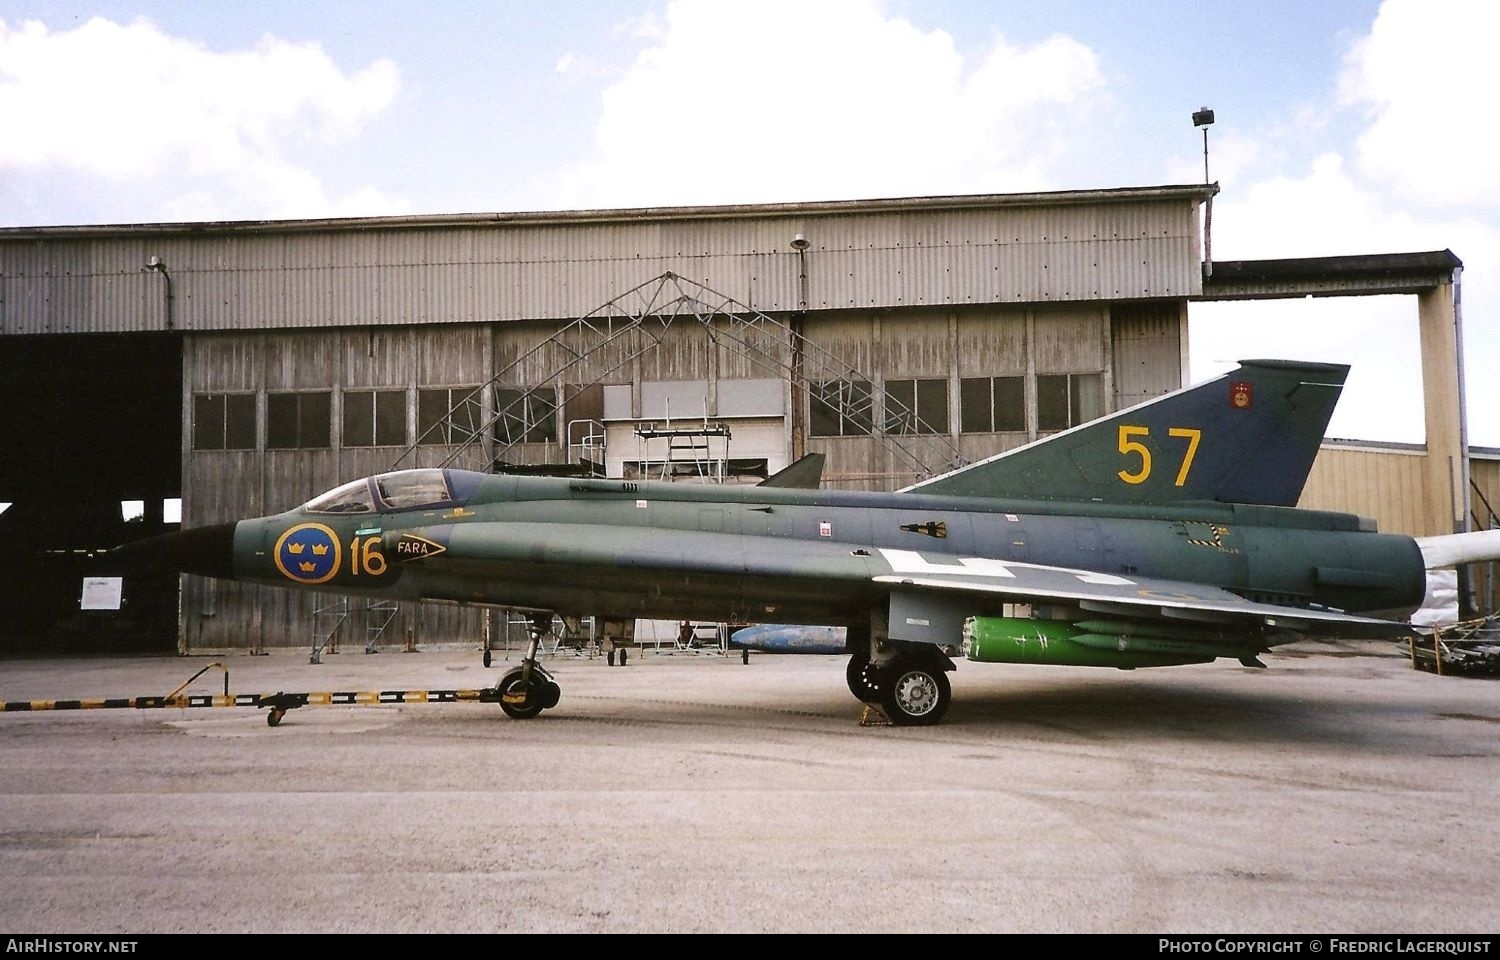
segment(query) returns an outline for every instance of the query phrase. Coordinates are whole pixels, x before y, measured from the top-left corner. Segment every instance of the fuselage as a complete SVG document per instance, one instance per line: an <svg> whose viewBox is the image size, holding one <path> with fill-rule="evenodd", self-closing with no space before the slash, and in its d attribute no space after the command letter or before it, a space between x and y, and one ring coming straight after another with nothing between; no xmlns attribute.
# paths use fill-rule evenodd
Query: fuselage
<svg viewBox="0 0 1500 960"><path fill-rule="evenodd" d="M232 577L292 587L406 599L494 604L569 614L842 625L861 623L889 589L874 578L891 575L896 556L940 564L967 558L1213 585L1257 601L1402 617L1423 599L1424 561L1412 538L1374 533L1349 514L1216 503L1155 506L642 482L522 477L449 470L407 472L356 482L283 514L242 521L233 527ZM415 480L387 485L405 493L383 496L382 478ZM434 493L423 503L419 479Z"/></svg>

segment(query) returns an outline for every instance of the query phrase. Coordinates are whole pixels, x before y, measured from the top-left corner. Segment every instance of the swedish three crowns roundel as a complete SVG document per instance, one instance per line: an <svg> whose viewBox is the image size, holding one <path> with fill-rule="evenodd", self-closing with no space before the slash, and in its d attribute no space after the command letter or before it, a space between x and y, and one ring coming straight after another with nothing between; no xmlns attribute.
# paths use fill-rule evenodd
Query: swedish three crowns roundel
<svg viewBox="0 0 1500 960"><path fill-rule="evenodd" d="M294 581L304 584L321 584L337 575L341 561L341 547L336 535L328 526L316 523L305 523L291 527L280 536L274 550L275 564L282 574Z"/></svg>

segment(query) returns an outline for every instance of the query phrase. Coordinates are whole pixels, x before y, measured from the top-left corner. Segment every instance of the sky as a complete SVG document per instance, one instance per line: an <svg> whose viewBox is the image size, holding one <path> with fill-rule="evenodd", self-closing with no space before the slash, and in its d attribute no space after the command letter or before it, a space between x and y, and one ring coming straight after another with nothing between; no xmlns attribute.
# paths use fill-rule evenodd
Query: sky
<svg viewBox="0 0 1500 960"><path fill-rule="evenodd" d="M979 0L589 0L549 2L91 2L7 0L0 6L0 227L786 202L1187 184L1204 181L1203 137L1191 114L1209 106L1209 178L1222 187L1213 209L1214 260L1451 250L1462 260L1461 307L1470 443L1500 448L1500 231L1500 124L1490 103L1500 4L1487 0L1154 0L1150 3ZM1190 381L1200 381L1256 356L1353 364L1330 437L1420 443L1423 437L1415 298L1375 297L1190 305Z"/></svg>

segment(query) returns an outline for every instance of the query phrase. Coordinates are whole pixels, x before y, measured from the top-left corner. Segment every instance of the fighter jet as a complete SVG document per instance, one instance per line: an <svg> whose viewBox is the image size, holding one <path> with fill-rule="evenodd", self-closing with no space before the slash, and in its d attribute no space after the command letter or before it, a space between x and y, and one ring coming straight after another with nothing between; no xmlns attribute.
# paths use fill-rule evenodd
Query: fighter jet
<svg viewBox="0 0 1500 960"><path fill-rule="evenodd" d="M354 480L284 513L172 534L131 550L164 558L185 573L360 596L501 606L535 614L528 656L497 684L501 706L513 718L530 718L557 704L560 690L536 656L554 615L837 626L845 628L848 689L900 725L937 724L949 708L954 657L989 663L1038 663L1135 668L1212 662L1220 657L1254 667L1271 647L1301 638L1401 636L1412 629L1403 621L1423 600L1427 549L1446 564L1475 552L1450 537L1425 542L1380 532L1356 515L1295 508L1349 367L1259 359L1213 379L891 493L805 489L806 465L781 481L743 487L485 474L454 469L405 470Z"/></svg>

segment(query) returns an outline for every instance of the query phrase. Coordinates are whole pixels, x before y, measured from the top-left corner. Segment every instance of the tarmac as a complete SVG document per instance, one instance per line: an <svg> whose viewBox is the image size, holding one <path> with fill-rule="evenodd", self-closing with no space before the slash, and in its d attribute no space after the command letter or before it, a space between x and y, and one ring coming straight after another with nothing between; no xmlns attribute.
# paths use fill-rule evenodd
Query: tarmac
<svg viewBox="0 0 1500 960"><path fill-rule="evenodd" d="M1393 644L1297 645L1265 657L1267 671L1221 663L1135 671L959 663L949 717L929 729L861 724L862 707L845 689L843 657L634 653L624 668L566 654L547 659L563 691L560 704L534 720L509 720L494 703L311 706L291 711L275 729L255 707L0 713L0 931L8 934L642 932L1053 932L1343 934L1493 934L1500 929L1500 738L1500 682L1418 672ZM227 668L231 692L469 689L491 686L514 659L483 668L478 649L339 653L311 665L305 650L265 655L0 661L0 701L161 695L215 661ZM223 672L210 668L186 692L223 693Z"/></svg>

